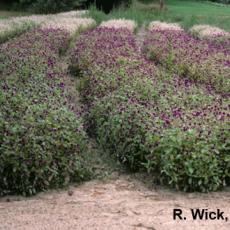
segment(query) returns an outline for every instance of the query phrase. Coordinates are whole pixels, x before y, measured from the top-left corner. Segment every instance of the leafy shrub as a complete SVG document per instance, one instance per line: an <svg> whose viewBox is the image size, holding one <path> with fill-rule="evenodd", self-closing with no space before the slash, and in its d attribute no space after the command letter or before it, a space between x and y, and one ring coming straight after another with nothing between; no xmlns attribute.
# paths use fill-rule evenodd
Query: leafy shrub
<svg viewBox="0 0 230 230"><path fill-rule="evenodd" d="M124 92L117 90L112 94L103 98L104 99L100 100L95 104L90 112L90 121L95 124L96 136L98 139L99 143L107 149L113 154L122 162L127 165L130 169L135 170L139 170L142 166L145 161L145 157L148 151L146 148L145 141L147 132L152 128L151 120L151 116L143 105L141 105L136 102L130 102L129 98Z"/></svg>
<svg viewBox="0 0 230 230"><path fill-rule="evenodd" d="M216 136L217 132L213 131L213 136L200 138L196 131L197 130L190 130L186 132L182 132L179 130L173 129L167 131L162 139L159 140L159 145L157 149L157 154L153 156L154 161L157 157L158 166L161 173L161 178L167 183L179 189L182 189L186 191L205 191L216 190L226 184L226 180L229 176L229 164L228 160L229 156L226 151L229 151L229 143L224 143L224 139L229 140L229 134L225 133L225 134L221 139Z"/></svg>
<svg viewBox="0 0 230 230"><path fill-rule="evenodd" d="M90 174L84 160L84 154L87 150L87 140L80 117L72 112L68 107L68 96L62 78L65 73L58 67L57 62L60 48L64 48L68 44L69 36L65 31L52 29L38 29L27 33L16 39L4 44L0 47L1 55L0 59L4 60L1 68L0 121L0 194L16 193L26 195L31 195L45 189L67 185L71 181L80 181L88 178Z"/></svg>
<svg viewBox="0 0 230 230"><path fill-rule="evenodd" d="M72 63L82 74L81 94L88 106L86 111L90 131L94 131L99 143L129 167L133 170L144 169L150 173L157 172L161 182L186 191L209 191L216 190L229 183L229 173L230 169L229 160L229 135L228 124L229 120L228 103L228 96L221 96L213 90L190 79L157 69L153 64L141 56L131 34L124 30L95 29L82 35L78 40L72 55ZM173 64L169 60L167 64Z"/></svg>
<svg viewBox="0 0 230 230"><path fill-rule="evenodd" d="M147 80L135 81L133 78L128 85L122 86L112 93L105 96L92 105L89 118L90 122L94 124L93 129L96 129L96 136L100 144L106 148L120 160L133 170L139 170L144 168L149 172L159 172L161 181L179 189L187 191L203 191L216 190L225 185L229 177L229 154L227 154L230 146L227 140L229 140L229 135L224 125L219 123L216 127L212 124L212 132L201 129L198 134L197 128L187 130L175 129L176 125L165 125L165 121L160 112L155 110L153 104L160 104L162 112L166 108L159 98L158 92L151 87L151 83ZM190 124L197 123L193 119ZM207 125L205 121L203 125ZM178 124L178 121L173 122Z"/></svg>
<svg viewBox="0 0 230 230"><path fill-rule="evenodd" d="M50 188L63 186L67 185L70 181L80 181L89 177L89 172L85 169L82 155L87 149L86 135L82 129L80 121L76 119L75 115L64 108L57 110L49 110L46 105L37 105L33 107L28 111L28 105L24 103L26 114L22 115L19 111L12 110L8 114L7 120L1 113L0 120L0 136L2 137L0 151L0 179L1 183L0 188L0 194L14 193L26 195L31 195L43 190ZM25 99L15 97L11 98L11 102L7 97L8 103L20 103ZM15 114L21 116L21 120L15 119Z"/></svg>

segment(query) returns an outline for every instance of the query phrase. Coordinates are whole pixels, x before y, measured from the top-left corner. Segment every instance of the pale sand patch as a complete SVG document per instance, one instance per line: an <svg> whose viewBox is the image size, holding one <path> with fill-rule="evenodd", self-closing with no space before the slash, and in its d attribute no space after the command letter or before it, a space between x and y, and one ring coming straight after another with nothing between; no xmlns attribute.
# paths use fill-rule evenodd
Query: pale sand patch
<svg viewBox="0 0 230 230"><path fill-rule="evenodd" d="M230 230L230 222L218 221L194 221L191 219L190 208L208 208L211 210L221 209L230 219L230 191L219 192L207 194L201 194L197 193L187 194L164 189L148 189L141 183L127 176L121 176L118 179L106 182L94 181L89 182L77 187L72 187L71 192L63 191L57 192L53 191L40 194L38 196L18 201L6 202L6 198L0 200L0 230L81 230L137 230L141 229L164 230ZM181 208L188 219L185 221L174 221L172 214L174 208Z"/></svg>

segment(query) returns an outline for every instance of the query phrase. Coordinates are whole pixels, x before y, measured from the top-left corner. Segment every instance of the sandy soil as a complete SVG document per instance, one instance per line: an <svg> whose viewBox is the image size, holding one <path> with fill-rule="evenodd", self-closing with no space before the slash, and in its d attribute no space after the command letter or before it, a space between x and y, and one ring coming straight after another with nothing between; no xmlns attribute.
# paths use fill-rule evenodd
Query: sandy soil
<svg viewBox="0 0 230 230"><path fill-rule="evenodd" d="M67 191L52 191L40 194L32 198L6 197L0 199L0 230L76 230L80 229L109 230L137 230L141 229L164 230L204 230L230 230L230 191L206 194L186 194L164 189L149 189L139 182L127 176L120 176L118 179L106 182L98 181L91 181L77 187L72 187ZM225 212L225 216L229 218L228 222L222 220L208 221L192 221L190 208L207 208L214 211L218 208ZM173 208L181 208L188 220L178 221L173 221Z"/></svg>

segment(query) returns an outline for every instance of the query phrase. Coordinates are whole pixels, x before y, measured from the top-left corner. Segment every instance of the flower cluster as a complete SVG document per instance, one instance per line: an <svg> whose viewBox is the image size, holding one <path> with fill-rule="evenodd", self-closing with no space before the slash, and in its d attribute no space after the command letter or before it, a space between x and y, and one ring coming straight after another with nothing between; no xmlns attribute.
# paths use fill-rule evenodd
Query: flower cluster
<svg viewBox="0 0 230 230"><path fill-rule="evenodd" d="M163 31L167 30L174 31L183 31L183 30L179 24L177 23L169 23L158 21L154 21L149 24L149 28L147 28L151 31L158 30Z"/></svg>
<svg viewBox="0 0 230 230"><path fill-rule="evenodd" d="M227 162L229 141L229 123L230 119L229 104L229 96L219 95L211 86L200 84L187 76L182 77L176 74L159 69L150 61L143 56L137 47L134 35L129 30L109 28L99 28L89 31L80 36L72 53L71 57L72 63L70 67L79 77L83 76L80 86L81 94L87 105L88 113L86 117L88 121L89 131L94 132L101 144L113 153L124 163L135 170L143 166L149 171L157 171L161 173L162 180L184 190L215 190L224 185L230 168ZM151 35L156 35L156 42L147 44L158 44L157 40L167 31L155 31ZM166 44L160 40L158 49ZM182 37L185 44L187 37ZM221 171L224 166L226 171Z"/></svg>
<svg viewBox="0 0 230 230"><path fill-rule="evenodd" d="M202 38L215 37L221 37L230 36L230 33L225 31L225 30L220 29L220 28L208 25L194 25L190 30L191 33L197 35Z"/></svg>
<svg viewBox="0 0 230 230"><path fill-rule="evenodd" d="M72 111L69 105L69 96L66 91L64 81L65 73L58 63L60 49L65 49L71 36L67 31L58 29L37 29L26 33L0 46L0 73L1 77L0 84L0 102L1 106L0 115L0 195L4 195L8 193L16 193L26 195L31 195L48 188L66 185L69 181L80 180L84 179L88 174L82 158L82 152L86 152L86 137L80 117Z"/></svg>
<svg viewBox="0 0 230 230"><path fill-rule="evenodd" d="M181 76L187 77L198 82L202 82L209 86L214 88L221 93L229 93L230 89L230 54L229 49L226 45L227 41L224 43L216 43L205 39L203 40L194 37L182 31L168 31L156 30L148 33L143 46L143 51L147 56L149 58L155 62L161 64L174 71Z"/></svg>
<svg viewBox="0 0 230 230"><path fill-rule="evenodd" d="M136 21L124 19L113 19L111 20L105 21L101 23L100 27L113 28L117 29L122 28L127 29L132 32L134 31L137 26L135 22Z"/></svg>

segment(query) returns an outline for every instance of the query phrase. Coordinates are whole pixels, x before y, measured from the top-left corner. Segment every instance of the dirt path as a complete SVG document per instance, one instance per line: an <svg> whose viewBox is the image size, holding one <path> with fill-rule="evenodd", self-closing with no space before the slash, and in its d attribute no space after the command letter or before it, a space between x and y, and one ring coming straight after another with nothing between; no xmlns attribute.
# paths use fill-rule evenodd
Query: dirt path
<svg viewBox="0 0 230 230"><path fill-rule="evenodd" d="M190 208L208 208L214 210L220 208L230 220L230 191L207 194L185 194L163 189L147 189L144 185L128 176L120 176L118 179L106 182L100 181L94 181L88 182L78 187L71 187L69 191L52 191L40 194L32 198L12 198L16 201L9 202L9 198L0 198L0 230L76 230L80 229L87 230L137 230L141 229L164 230L204 230L230 230L230 222L220 221L191 221ZM187 221L174 221L172 214L174 208L181 208L187 217Z"/></svg>
<svg viewBox="0 0 230 230"><path fill-rule="evenodd" d="M136 41L139 51L140 52L141 52L142 46L144 42L145 38L147 34L146 23L143 23L143 24L139 29L136 35Z"/></svg>

